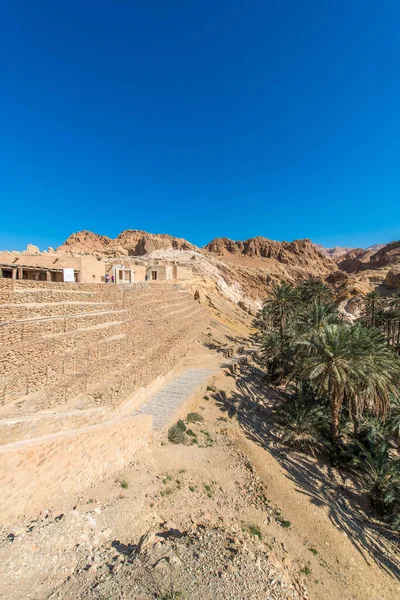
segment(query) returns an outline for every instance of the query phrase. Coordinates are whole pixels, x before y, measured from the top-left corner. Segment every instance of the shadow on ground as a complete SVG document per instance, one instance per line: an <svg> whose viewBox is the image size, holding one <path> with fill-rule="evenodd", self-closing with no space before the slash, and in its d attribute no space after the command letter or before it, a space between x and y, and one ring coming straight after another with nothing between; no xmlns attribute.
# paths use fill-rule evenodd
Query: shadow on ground
<svg viewBox="0 0 400 600"><path fill-rule="evenodd" d="M347 473L338 471L325 462L294 452L286 450L280 443L274 414L277 406L282 400L281 393L267 386L264 371L255 363L248 366L242 366L239 373L235 375L237 391L228 397L223 393L217 392L214 397L223 412L227 412L229 416L236 416L248 438L267 449L285 470L289 478L295 482L298 492L307 496L312 504L328 507L330 521L346 534L352 543L362 555L368 564L373 560L387 572L396 578L400 578L399 536L384 526L369 519L365 511L368 505L363 494L353 487L345 487L346 480L351 480Z"/></svg>

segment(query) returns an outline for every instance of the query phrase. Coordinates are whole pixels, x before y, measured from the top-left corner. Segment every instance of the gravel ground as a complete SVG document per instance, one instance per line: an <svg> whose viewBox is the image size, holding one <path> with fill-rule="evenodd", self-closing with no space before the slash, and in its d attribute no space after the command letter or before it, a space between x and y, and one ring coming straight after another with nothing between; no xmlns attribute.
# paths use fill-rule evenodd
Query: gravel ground
<svg viewBox="0 0 400 600"><path fill-rule="evenodd" d="M71 598L104 600L131 599L143 600L152 598L173 599L236 600L240 599L287 600L308 599L307 590L300 577L297 581L290 579L269 547L257 537L237 528L217 527L208 528L203 525L194 525L189 532L181 532L166 525L157 533L150 531L141 538L136 546L123 545L102 550L94 554L90 563L78 567L70 581L70 585L51 596L52 600ZM82 573L86 575L86 585L82 588Z"/></svg>

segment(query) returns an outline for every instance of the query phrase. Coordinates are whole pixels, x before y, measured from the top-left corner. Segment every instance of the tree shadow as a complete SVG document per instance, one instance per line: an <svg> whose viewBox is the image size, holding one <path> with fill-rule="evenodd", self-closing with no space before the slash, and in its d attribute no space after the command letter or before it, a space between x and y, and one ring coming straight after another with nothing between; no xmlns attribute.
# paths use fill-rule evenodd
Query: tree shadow
<svg viewBox="0 0 400 600"><path fill-rule="evenodd" d="M222 410L236 416L247 437L269 451L286 472L288 478L295 482L297 491L307 496L313 505L327 507L331 522L346 535L368 564L373 560L383 569L393 577L400 579L400 569L399 548L400 536L380 523L374 521L365 496L357 484L347 472L334 468L326 461L291 451L281 445L278 425L276 419L276 410L283 399L283 395L280 391L267 386L265 374L258 364L240 367L240 372L235 375L237 391L229 397L223 397L219 394L215 394L215 400ZM350 488L345 483L351 483Z"/></svg>

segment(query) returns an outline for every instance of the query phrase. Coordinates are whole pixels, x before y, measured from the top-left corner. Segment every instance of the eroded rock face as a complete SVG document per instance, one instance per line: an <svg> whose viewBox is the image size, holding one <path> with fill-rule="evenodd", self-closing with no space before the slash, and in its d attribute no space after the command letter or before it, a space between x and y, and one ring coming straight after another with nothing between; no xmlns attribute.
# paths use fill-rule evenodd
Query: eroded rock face
<svg viewBox="0 0 400 600"><path fill-rule="evenodd" d="M389 270L382 284L389 288L394 289L400 289L400 266Z"/></svg>
<svg viewBox="0 0 400 600"><path fill-rule="evenodd" d="M289 242L278 242L262 237L257 237L242 241L233 241L227 238L217 238L211 241L204 249L209 252L217 254L221 256L232 254L242 255L251 258L258 258L273 259L284 264L293 264L305 266L314 262L324 265L329 272L335 270L331 261L322 254L310 240L306 239Z"/></svg>
<svg viewBox="0 0 400 600"><path fill-rule="evenodd" d="M86 230L83 230L71 235L57 250L60 251L66 251L90 253L103 250L112 244L112 239L107 236L100 235Z"/></svg>
<svg viewBox="0 0 400 600"><path fill-rule="evenodd" d="M400 265L400 241L395 241L388 244L381 249L372 256L369 261L368 268L371 269L380 268L395 265Z"/></svg>
<svg viewBox="0 0 400 600"><path fill-rule="evenodd" d="M137 256L141 256L158 249L195 250L198 248L184 239L171 236L167 234L152 234L138 230L125 230L114 239L96 234L89 231L81 231L70 236L58 250L65 251L88 253L98 252L103 253L108 256L121 256L126 255Z"/></svg>
<svg viewBox="0 0 400 600"><path fill-rule="evenodd" d="M390 267L393 265L400 265L400 241L395 241L385 245L376 245L366 249L354 249L338 259L337 264L340 269L349 273L355 273L366 270L372 270Z"/></svg>

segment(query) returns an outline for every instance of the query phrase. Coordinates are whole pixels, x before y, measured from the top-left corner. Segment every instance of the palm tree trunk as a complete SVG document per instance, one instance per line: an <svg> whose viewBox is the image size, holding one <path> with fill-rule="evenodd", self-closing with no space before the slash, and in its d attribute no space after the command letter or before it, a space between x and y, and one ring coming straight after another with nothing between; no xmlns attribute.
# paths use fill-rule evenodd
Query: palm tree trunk
<svg viewBox="0 0 400 600"><path fill-rule="evenodd" d="M331 398L331 405L332 433L332 441L335 445L337 442L339 431L340 406L339 399L335 396Z"/></svg>
<svg viewBox="0 0 400 600"><path fill-rule="evenodd" d="M357 437L359 432L360 426L360 421L356 400L353 396L351 399L350 406L350 410L351 416L353 423L353 428L354 436Z"/></svg>

